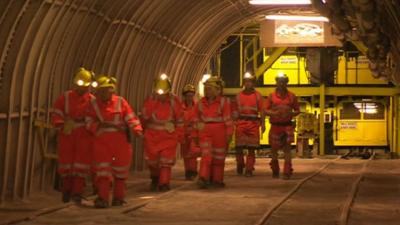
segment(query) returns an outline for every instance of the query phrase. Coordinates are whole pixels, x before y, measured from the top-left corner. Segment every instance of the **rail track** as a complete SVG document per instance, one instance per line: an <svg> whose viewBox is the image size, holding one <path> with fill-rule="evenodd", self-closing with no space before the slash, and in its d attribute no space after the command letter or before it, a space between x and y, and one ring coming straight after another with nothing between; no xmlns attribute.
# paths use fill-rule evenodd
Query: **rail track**
<svg viewBox="0 0 400 225"><path fill-rule="evenodd" d="M275 215L279 215L279 210L301 190L306 189L305 184L320 176L330 168L342 160L340 156L322 166L316 171L299 181L296 181L293 188L291 188L284 196L271 206L269 206L267 211L256 221L255 225L259 225L270 224L271 220ZM184 182L182 185L181 183L168 192L154 194L153 193L145 198L137 197L139 195L131 196L126 200L131 203L122 207L109 208L112 215L127 215L140 209L148 205L149 204L173 195L184 189L195 187L195 182ZM338 217L336 225L347 225L348 220L354 199L357 193L361 181L370 161L374 158L373 154L370 159L357 165L357 169L358 173L356 179L352 178L350 191L346 192L345 202L341 203L340 214ZM41 217L46 216L54 217L54 214L64 209L79 210L80 206L73 203L69 203L67 204L62 204L47 208L42 209L23 217L5 222L6 223L0 222L3 225L19 224L27 222L35 222L35 220ZM134 187L148 185L148 181L140 181L127 187L133 190ZM232 165L226 170L229 171L234 170ZM95 196L91 196L87 200L93 200ZM84 208L89 209L93 207L86 205ZM227 177L232 176L236 176L236 174L232 175L227 175ZM107 213L109 210L103 212ZM139 202L138 199L142 199Z"/></svg>
<svg viewBox="0 0 400 225"><path fill-rule="evenodd" d="M269 223L274 214L277 214L279 209L287 203L303 186L305 184L322 173L328 168L339 161L343 157L338 157L331 161L320 168L315 172L304 178L299 182L283 197L265 212L261 217L254 225L265 225ZM353 203L359 187L359 185L364 176L366 170L370 161L374 159L375 155L373 154L369 159L362 164L362 168L357 177L351 185L351 189L345 201L342 205L338 218L337 225L347 225L351 209Z"/></svg>
<svg viewBox="0 0 400 225"><path fill-rule="evenodd" d="M75 207L81 207L85 208L92 207L90 203L88 204L89 200L91 202L97 196L91 195L92 196L87 196L87 200L81 206L71 202L62 204L46 208L41 209L29 214L29 215L3 222L0 222L0 225L13 225L35 220L36 219L43 216L52 214L65 209ZM174 188L167 192L161 193L154 193L154 196L138 203L133 204L122 207L119 209L117 209L118 213L126 214L139 209L156 200L172 195L176 192L189 186L194 184L191 181L190 183L186 183ZM148 185L149 181L143 181L145 182L136 183L135 186L140 185ZM126 200L129 202L136 198L127 198ZM129 187L127 188L132 190L133 186Z"/></svg>

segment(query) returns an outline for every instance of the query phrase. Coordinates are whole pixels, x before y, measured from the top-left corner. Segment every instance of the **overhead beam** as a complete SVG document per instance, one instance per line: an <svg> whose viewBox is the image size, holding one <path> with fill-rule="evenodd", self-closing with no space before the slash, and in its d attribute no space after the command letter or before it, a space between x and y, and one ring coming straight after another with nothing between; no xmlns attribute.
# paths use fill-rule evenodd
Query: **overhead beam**
<svg viewBox="0 0 400 225"><path fill-rule="evenodd" d="M325 87L325 95L342 96L391 96L400 95L400 88L392 87ZM298 96L305 96L320 95L320 87L290 87L289 85L288 89L292 92ZM255 88L264 96L267 96L276 89L273 87L263 87L259 88ZM241 91L242 91L242 88L224 88L224 94L229 95L235 95Z"/></svg>
<svg viewBox="0 0 400 225"><path fill-rule="evenodd" d="M287 47L281 47L274 49L274 50L271 55L267 58L267 60L262 63L257 69L255 73L255 75L257 79L274 64L279 57L286 51Z"/></svg>
<svg viewBox="0 0 400 225"><path fill-rule="evenodd" d="M366 56L368 48L360 41L351 41L351 42L358 50L359 51L365 56Z"/></svg>

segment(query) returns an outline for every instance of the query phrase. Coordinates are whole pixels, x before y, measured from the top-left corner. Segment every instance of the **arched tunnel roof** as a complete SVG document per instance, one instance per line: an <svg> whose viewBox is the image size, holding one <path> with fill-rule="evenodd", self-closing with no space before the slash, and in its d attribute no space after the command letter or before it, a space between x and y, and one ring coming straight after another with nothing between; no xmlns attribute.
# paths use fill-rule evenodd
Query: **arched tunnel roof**
<svg viewBox="0 0 400 225"><path fill-rule="evenodd" d="M136 110L140 108L144 99L150 92L154 78L161 73L166 73L171 76L175 92L185 85L199 80L209 60L228 36L247 24L257 19L260 13L280 8L250 5L247 0L87 0L0 0L0 190L0 204L8 196L14 198L24 198L33 189L44 186L45 180L34 180L38 172L45 162L40 156L44 143L36 137L34 122L38 119L48 121L51 108L56 97L71 86L73 74L80 65L98 74L103 73L117 76L119 93L127 99Z"/></svg>
<svg viewBox="0 0 400 225"><path fill-rule="evenodd" d="M129 1L123 0L49 0L31 1L9 0L0 2L0 116L1 129L0 133L1 159L0 202L10 193L13 198L26 196L33 187L39 185L34 182L35 171L43 162L38 158L39 144L35 137L34 121L39 118L46 121L55 98L71 86L72 77L78 67L82 66L95 72L115 75L119 81L119 93L126 98L137 111L150 91L154 78L162 72L171 75L175 90L180 89L184 84L197 81L203 73L209 59L228 35L253 20L258 13L269 8L250 6L247 0L204 0L200 1L166 0Z"/></svg>
<svg viewBox="0 0 400 225"><path fill-rule="evenodd" d="M175 90L186 83L196 81L202 73L210 57L228 35L253 19L261 9L253 7L243 0L203 1L156 0L138 1L112 0L92 1L2 1L1 34L2 39L0 43L1 49L0 68L2 112L12 112L34 108L47 110L54 97L70 86L70 81L77 67L83 66L98 73L116 75L119 81L120 94L125 96L136 106L140 105L141 101L149 92L154 77L163 72L172 77Z"/></svg>

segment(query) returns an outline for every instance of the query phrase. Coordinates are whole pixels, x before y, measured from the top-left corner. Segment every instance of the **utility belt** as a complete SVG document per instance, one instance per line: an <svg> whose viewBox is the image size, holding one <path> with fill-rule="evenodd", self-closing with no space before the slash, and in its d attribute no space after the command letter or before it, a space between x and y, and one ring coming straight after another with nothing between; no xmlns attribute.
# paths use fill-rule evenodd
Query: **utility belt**
<svg viewBox="0 0 400 225"><path fill-rule="evenodd" d="M67 135L71 134L73 130L80 127L84 127L86 124L80 120L67 119L64 123L63 127L62 132Z"/></svg>
<svg viewBox="0 0 400 225"><path fill-rule="evenodd" d="M125 131L125 130L121 128L121 129L109 127L110 128L100 128L99 131L106 132L121 132Z"/></svg>
<svg viewBox="0 0 400 225"><path fill-rule="evenodd" d="M128 143L132 143L133 141L134 135L132 131L129 127L125 126L119 126L110 124L110 127L104 127L99 129L99 131L104 132L111 132L109 133L116 132L120 132L125 133L127 140Z"/></svg>
<svg viewBox="0 0 400 225"><path fill-rule="evenodd" d="M293 126L293 122L292 121L288 121L286 122L271 122L271 125L276 126Z"/></svg>
<svg viewBox="0 0 400 225"><path fill-rule="evenodd" d="M206 125L211 124L224 124L224 122L220 121L200 121L202 122L198 122L197 125L197 129L199 130L203 130Z"/></svg>
<svg viewBox="0 0 400 225"><path fill-rule="evenodd" d="M74 129L80 127L84 127L86 124L83 122L74 122L74 127L73 125Z"/></svg>
<svg viewBox="0 0 400 225"><path fill-rule="evenodd" d="M261 118L257 116L253 116L249 115L249 116L244 115L240 115L238 119L240 120L253 121L259 121L260 119Z"/></svg>
<svg viewBox="0 0 400 225"><path fill-rule="evenodd" d="M170 133L174 132L175 131L175 127L174 123L170 122L165 122L167 123L150 123L146 125L146 128L154 130L161 130L166 131Z"/></svg>

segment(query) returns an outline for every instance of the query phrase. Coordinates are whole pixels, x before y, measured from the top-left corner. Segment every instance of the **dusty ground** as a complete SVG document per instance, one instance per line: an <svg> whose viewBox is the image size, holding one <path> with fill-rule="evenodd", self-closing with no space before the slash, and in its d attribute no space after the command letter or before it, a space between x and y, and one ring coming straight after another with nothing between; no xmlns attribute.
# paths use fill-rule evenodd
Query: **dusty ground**
<svg viewBox="0 0 400 225"><path fill-rule="evenodd" d="M128 206L108 209L94 209L89 206L85 207L71 206L56 212L20 224L74 224L78 225L101 224L206 224L218 225L254 224L264 213L284 196L302 179L311 174L330 161L329 159L294 159L295 173L292 180L272 179L270 171L267 165L267 159L258 159L254 178L249 178L236 175L234 171L234 162L231 158L228 163L225 181L227 185L226 189L199 190L193 182L183 181L183 173L180 165L174 168L175 177L172 182L174 188L185 185L183 189L173 192L151 202L147 205L134 211L125 214L121 213L128 208L153 198L157 198L159 194L148 191L147 173L134 174L129 181ZM341 207L348 195L352 184L361 170L364 160L353 159L336 161L319 175L304 184L300 190L287 202L274 213L267 224L292 224L323 225L336 224ZM365 177L361 183L357 197L350 215L350 224L399 224L400 218L400 160L375 160L370 163ZM59 198L58 193L49 193L40 205L29 204L31 209L38 208L42 205L55 205ZM27 210L16 213L11 208L6 212L0 209L1 223L3 219L16 218L16 216L27 215Z"/></svg>

